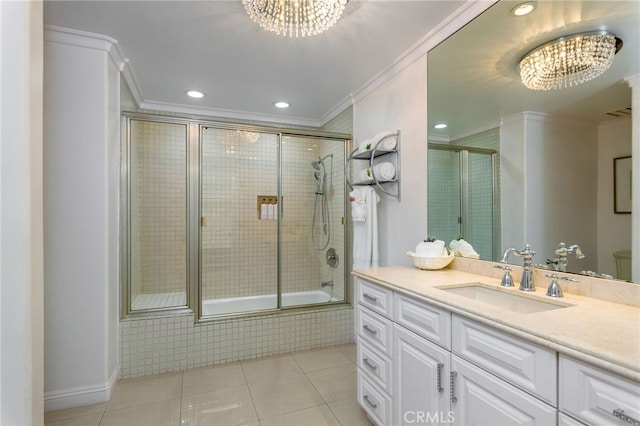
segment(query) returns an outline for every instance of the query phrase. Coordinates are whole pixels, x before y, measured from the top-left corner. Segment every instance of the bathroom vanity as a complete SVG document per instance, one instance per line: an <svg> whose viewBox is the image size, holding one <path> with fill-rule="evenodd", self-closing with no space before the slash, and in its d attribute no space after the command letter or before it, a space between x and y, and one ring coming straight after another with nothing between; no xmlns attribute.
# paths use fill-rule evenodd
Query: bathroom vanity
<svg viewBox="0 0 640 426"><path fill-rule="evenodd" d="M456 259L450 268L437 271L424 271L408 267L384 267L355 271L356 334L358 361L357 398L373 423L381 425L438 424L479 425L569 425L640 424L640 308L621 303L639 303L640 292L634 284L601 280L593 285L612 286L608 298L619 298L619 302L578 295L565 289L565 298L557 299L543 295L549 279L537 275L537 292L529 293L499 287L500 279L491 263ZM588 283L584 283L583 292L594 293Z"/></svg>

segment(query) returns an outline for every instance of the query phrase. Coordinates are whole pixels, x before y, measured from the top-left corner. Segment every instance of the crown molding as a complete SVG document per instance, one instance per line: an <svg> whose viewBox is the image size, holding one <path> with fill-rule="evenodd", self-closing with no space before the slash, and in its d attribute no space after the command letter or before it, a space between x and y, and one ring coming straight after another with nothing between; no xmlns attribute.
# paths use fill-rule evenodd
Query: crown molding
<svg viewBox="0 0 640 426"><path fill-rule="evenodd" d="M630 115L626 117L612 117L610 120L602 122L597 126L598 130L610 128L611 127L627 125L632 125L632 116Z"/></svg>
<svg viewBox="0 0 640 426"><path fill-rule="evenodd" d="M201 107L195 108L191 106L152 101L144 101L139 104L140 109L195 115L251 121L282 124L307 127L320 127L320 121L298 117L287 117L279 115L254 113L236 110Z"/></svg>
<svg viewBox="0 0 640 426"><path fill-rule="evenodd" d="M455 141L466 137L475 135L479 133L498 128L499 129L501 125L501 121L492 121L494 122L485 123L484 125L469 129L450 136L450 140Z"/></svg>
<svg viewBox="0 0 640 426"><path fill-rule="evenodd" d="M116 40L108 36L56 26L50 25L44 25L44 40L46 41L86 48L104 51L108 53L111 59L117 67L119 71L123 70L130 59L125 57Z"/></svg>
<svg viewBox="0 0 640 426"><path fill-rule="evenodd" d="M353 102L359 102L367 96L417 60L427 54L427 52L436 46L498 1L496 0L469 0L411 47L402 54L392 63L369 80L359 89L352 96Z"/></svg>
<svg viewBox="0 0 640 426"><path fill-rule="evenodd" d="M622 78L627 84L629 87L633 88L639 86L640 86L640 74L637 74Z"/></svg>
<svg viewBox="0 0 640 426"><path fill-rule="evenodd" d="M581 126L587 126L597 129L598 125L591 122L582 120L550 114L532 111L523 111L501 118L500 122L500 126L521 120L542 122Z"/></svg>

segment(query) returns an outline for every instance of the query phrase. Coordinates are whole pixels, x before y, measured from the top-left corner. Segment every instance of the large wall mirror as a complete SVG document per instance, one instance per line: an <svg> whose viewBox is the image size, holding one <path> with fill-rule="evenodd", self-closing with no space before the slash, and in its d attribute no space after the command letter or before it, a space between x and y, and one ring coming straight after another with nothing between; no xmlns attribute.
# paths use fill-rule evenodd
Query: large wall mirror
<svg viewBox="0 0 640 426"><path fill-rule="evenodd" d="M570 254L567 272L584 272L630 280L631 215L614 212L614 159L632 155L631 90L624 79L640 73L640 1L537 1L533 12L525 16L515 16L511 11L523 1L502 1L497 3L428 53L429 182L429 235L445 240L458 233L479 248L481 259L498 260L503 250L509 247L520 249L528 242L536 252L534 263L553 266L554 254L560 243L578 244L585 256L581 260ZM529 51L549 41L577 33L598 30L610 31L624 42L607 72L593 80L558 90L528 90L520 80L519 62ZM633 188L633 195L640 198L640 188ZM632 253L633 261L639 261L640 253ZM433 128L441 123L448 125L443 129Z"/></svg>

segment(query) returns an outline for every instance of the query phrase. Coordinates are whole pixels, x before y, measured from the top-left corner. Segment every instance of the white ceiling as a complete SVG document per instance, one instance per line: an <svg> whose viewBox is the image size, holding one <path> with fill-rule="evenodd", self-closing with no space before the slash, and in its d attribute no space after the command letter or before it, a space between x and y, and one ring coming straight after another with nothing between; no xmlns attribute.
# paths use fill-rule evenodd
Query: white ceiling
<svg viewBox="0 0 640 426"><path fill-rule="evenodd" d="M239 0L189 1L53 1L45 0L45 24L105 35L117 40L135 80L132 89L145 109L192 112L214 116L246 118L293 124L320 125L351 104L350 97L465 3L461 1L414 0L410 1L350 0L340 21L326 33L314 37L295 39L286 38L264 31L249 19ZM529 16L517 18L508 13L519 0L502 0L429 53L429 113L430 135L445 139L479 128L519 111L536 111L596 122L611 119L605 112L630 106L630 89L620 80L640 72L640 0L578 0L539 0L537 10ZM597 79L575 87L551 92L537 92L526 89L519 80L518 63L524 54L538 45L561 36L595 29L607 29L623 39L624 44L611 69ZM189 89L197 89L207 94L199 101L188 98L184 92ZM287 110L275 110L273 102L284 98L293 105ZM450 127L444 131L434 131L430 125L446 121Z"/></svg>
<svg viewBox="0 0 640 426"><path fill-rule="evenodd" d="M137 83L132 88L147 109L189 111L216 116L248 116L269 121L313 125L320 125L350 104L350 97L466 2L453 0L394 1L350 0L339 22L326 33L309 38L289 39L264 31L249 19L240 1L46 1L45 5L45 24L105 35L117 40L121 51L130 60L129 65ZM193 100L184 95L187 89L196 89L206 93L205 99ZM283 111L274 109L272 102L281 99L289 101L292 107Z"/></svg>
<svg viewBox="0 0 640 426"><path fill-rule="evenodd" d="M616 119L604 113L631 106L631 89L621 79L640 73L640 1L598 1L594 0L538 1L538 8L526 17L511 17L510 10L521 1L503 1L492 7L430 52L428 58L428 78L429 132L432 139L452 139L499 122L500 118L524 111L535 111L595 123ZM531 91L520 82L518 63L525 54L539 45L562 36L593 30L608 30L623 40L623 48L617 55L611 68L598 78L574 87L552 91ZM433 125L440 122L448 123L448 129L440 131L433 129Z"/></svg>

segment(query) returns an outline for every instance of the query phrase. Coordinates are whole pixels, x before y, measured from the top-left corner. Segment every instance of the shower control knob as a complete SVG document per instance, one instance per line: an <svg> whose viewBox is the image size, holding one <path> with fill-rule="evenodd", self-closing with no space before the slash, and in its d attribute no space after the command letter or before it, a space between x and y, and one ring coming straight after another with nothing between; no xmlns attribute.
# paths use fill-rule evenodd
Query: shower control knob
<svg viewBox="0 0 640 426"><path fill-rule="evenodd" d="M326 255L326 261L329 266L333 268L337 267L339 263L339 258L337 252L334 248L331 248L327 250Z"/></svg>

